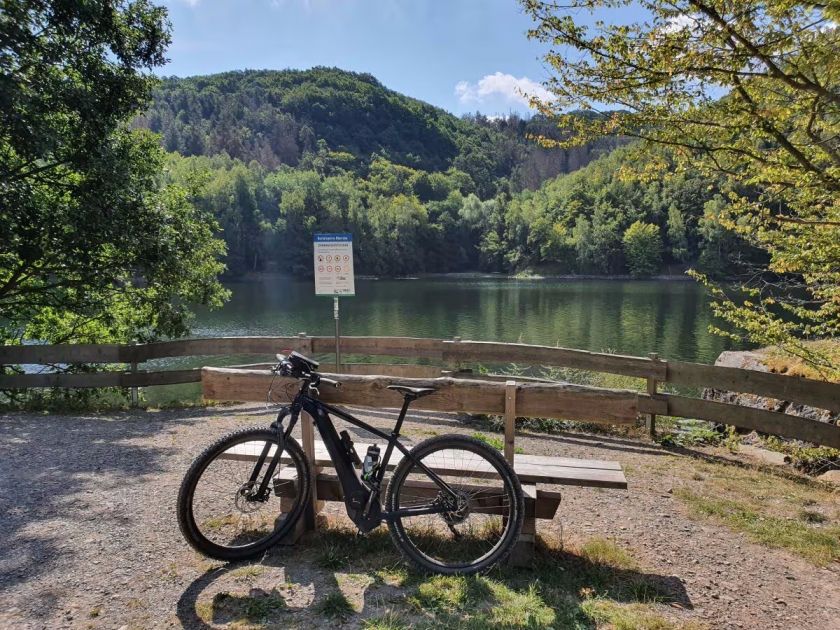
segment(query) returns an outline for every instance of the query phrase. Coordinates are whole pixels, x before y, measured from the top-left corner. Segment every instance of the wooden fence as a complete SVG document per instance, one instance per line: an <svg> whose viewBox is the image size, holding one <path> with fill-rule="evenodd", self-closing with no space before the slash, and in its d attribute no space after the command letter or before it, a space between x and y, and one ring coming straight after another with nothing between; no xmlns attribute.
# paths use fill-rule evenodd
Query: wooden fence
<svg viewBox="0 0 840 630"><path fill-rule="evenodd" d="M426 360L427 364L408 363L396 364L357 363L341 365L343 388L334 392L321 391L327 399L352 405L395 406L398 399L384 386L394 381L436 386L442 391L416 402L414 407L444 410L510 414L513 401L516 415L572 419L615 424L635 422L638 414L646 414L652 426L656 415L696 418L840 448L840 427L784 413L695 398L658 390L661 384L712 388L792 401L840 414L840 384L765 372L660 359L657 355L638 357L545 346L476 341L396 337L342 337L341 354ZM97 363L128 365L129 369L73 374L53 373L0 375L0 390L39 387L141 387L202 381L202 369L145 371L137 368L146 361L167 357L222 355L268 355L294 349L306 354L322 355L334 353L334 337L310 337L303 333L292 337L234 337L180 340L132 345L128 344L0 346L0 365L42 364L47 365ZM510 364L573 368L647 379L647 392L613 390L549 382L517 376L512 386L509 377L464 373L470 364L499 365ZM269 373L264 370L236 370L208 367L205 371L205 396L212 399L265 400ZM333 372L335 366L323 365L323 372Z"/></svg>

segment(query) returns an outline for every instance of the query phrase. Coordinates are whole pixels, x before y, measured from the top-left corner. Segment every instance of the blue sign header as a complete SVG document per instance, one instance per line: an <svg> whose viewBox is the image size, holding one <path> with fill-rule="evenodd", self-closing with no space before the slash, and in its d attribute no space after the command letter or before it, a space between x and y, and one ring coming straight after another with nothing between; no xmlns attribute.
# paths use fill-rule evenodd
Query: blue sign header
<svg viewBox="0 0 840 630"><path fill-rule="evenodd" d="M314 242L352 242L352 234L348 233L316 233L314 236Z"/></svg>

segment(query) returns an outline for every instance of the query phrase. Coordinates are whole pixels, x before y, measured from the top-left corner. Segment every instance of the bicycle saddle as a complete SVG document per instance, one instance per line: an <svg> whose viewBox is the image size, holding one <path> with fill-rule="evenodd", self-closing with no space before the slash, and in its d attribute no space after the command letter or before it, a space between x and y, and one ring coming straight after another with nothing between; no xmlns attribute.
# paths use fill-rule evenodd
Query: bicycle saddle
<svg viewBox="0 0 840 630"><path fill-rule="evenodd" d="M387 388L401 393L405 396L410 397L416 399L438 391L434 388L416 388L400 385L388 385Z"/></svg>

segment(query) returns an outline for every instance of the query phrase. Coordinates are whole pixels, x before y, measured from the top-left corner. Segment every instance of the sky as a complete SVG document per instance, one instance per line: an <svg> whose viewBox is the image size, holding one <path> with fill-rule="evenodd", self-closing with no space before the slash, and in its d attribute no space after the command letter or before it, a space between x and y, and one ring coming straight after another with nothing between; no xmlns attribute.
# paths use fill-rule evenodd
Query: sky
<svg viewBox="0 0 840 630"><path fill-rule="evenodd" d="M169 62L159 74L185 76L241 69L304 69L316 66L331 66L372 74L389 88L423 100L457 114L479 111L487 115L528 113L526 94L541 96L547 94L541 84L549 75L542 58L544 46L525 37L531 22L515 0L165 0L173 27L173 42L168 51Z"/></svg>

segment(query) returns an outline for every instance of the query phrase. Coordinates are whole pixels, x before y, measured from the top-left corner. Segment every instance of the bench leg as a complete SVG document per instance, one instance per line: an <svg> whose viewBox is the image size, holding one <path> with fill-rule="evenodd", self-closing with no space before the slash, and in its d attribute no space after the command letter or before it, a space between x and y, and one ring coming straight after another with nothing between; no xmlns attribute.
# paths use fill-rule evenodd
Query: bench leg
<svg viewBox="0 0 840 630"><path fill-rule="evenodd" d="M314 526L310 526L310 523L307 518L307 512L310 512L313 523L315 516L321 512L325 505L325 501L315 501L313 506L308 506L301 517L297 522L294 527L285 537L280 540L278 544L283 545L294 545L307 531L314 531Z"/></svg>
<svg viewBox="0 0 840 630"><path fill-rule="evenodd" d="M535 540L537 505L537 486L529 483L522 486L525 497L525 514L522 529L519 538L516 542L508 560L508 565L516 567L530 567L533 563L535 552Z"/></svg>
<svg viewBox="0 0 840 630"><path fill-rule="evenodd" d="M314 531L316 528L316 517L323 509L325 505L325 501L317 499L317 487L316 483L317 475L322 471L321 467L313 467L312 472L312 481L309 499L302 515L298 520L294 527L279 543L282 545L292 545L296 543L305 532L309 531ZM281 509L286 510L290 508L292 499L283 497L281 499Z"/></svg>
<svg viewBox="0 0 840 630"><path fill-rule="evenodd" d="M535 543L536 519L532 516L526 516L523 522L522 531L519 538L515 544L508 561L511 566L518 567L529 567L533 565L535 554Z"/></svg>

